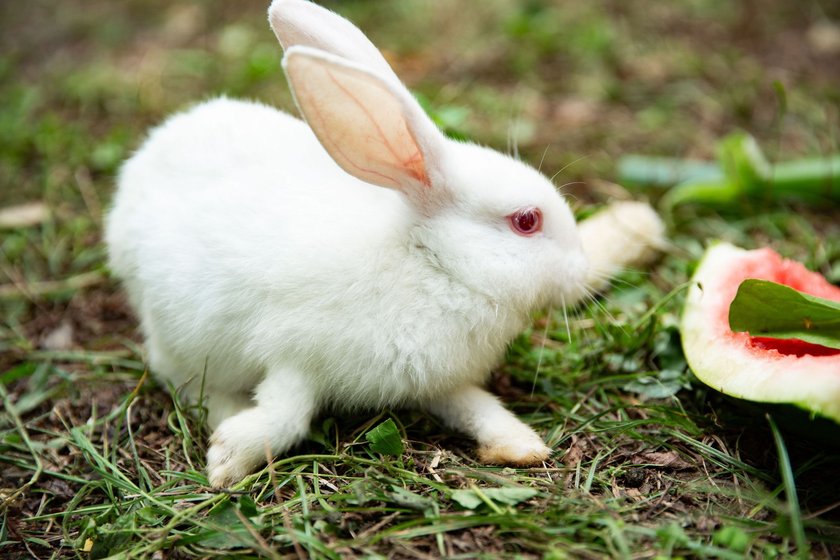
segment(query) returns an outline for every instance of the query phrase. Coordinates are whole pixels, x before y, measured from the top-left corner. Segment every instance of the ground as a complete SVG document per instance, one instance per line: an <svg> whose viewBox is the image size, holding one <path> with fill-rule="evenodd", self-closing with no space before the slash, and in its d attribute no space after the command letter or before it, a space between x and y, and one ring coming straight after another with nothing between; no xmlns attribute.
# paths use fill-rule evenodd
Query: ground
<svg viewBox="0 0 840 560"><path fill-rule="evenodd" d="M690 204L666 215L670 245L650 270L627 271L596 304L576 310L567 322L560 313L537 315L533 328L514 341L489 386L542 434L556 453L542 468L513 470L478 465L472 443L417 412L390 409L352 418L320 417L305 445L225 493L209 489L203 468L207 433L199 410L184 410L147 373L135 318L106 268L100 228L119 164L137 147L148 127L176 109L217 94L253 98L294 110L279 67L280 50L266 24L263 2L3 2L0 13L6 31L0 38L0 209L35 201L30 217L0 230L0 498L0 554L4 557L281 557L756 558L840 556L840 452L830 425L798 431L792 410L756 407L725 398L699 383L685 367L676 326L691 269L712 238L752 248L767 245L840 282L839 208L752 200L723 211ZM445 131L519 154L567 188L581 217L613 198L661 199L658 190L627 190L618 184L615 163L625 153L713 159L716 140L737 128L752 132L772 160L839 151L840 108L840 5L831 1L682 0L671 2L433 1L429 0L325 2L363 27ZM365 436L389 418L395 422L405 450L395 455L381 455ZM787 455L776 445L766 417L769 412L780 424Z"/></svg>

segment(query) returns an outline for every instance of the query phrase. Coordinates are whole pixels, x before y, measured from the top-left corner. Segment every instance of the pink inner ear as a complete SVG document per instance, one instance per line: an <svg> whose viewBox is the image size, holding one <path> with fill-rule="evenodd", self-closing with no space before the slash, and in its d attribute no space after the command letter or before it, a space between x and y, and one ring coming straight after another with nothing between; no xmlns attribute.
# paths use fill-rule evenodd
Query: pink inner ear
<svg viewBox="0 0 840 560"><path fill-rule="evenodd" d="M422 154L418 149L410 158L403 163L404 166L411 176L427 187L431 187L431 183L426 171L424 159Z"/></svg>
<svg viewBox="0 0 840 560"><path fill-rule="evenodd" d="M367 69L355 67L351 63L305 47L293 47L287 53L284 64L295 93L297 103L313 131L329 154L347 173L372 184L401 191L408 196L427 199L436 189L431 180L434 175L427 167L435 152L427 153L426 149L441 141L440 134L404 86L382 77Z"/></svg>
<svg viewBox="0 0 840 560"><path fill-rule="evenodd" d="M327 74L334 85L346 95L357 107L370 123L371 127L375 130L381 142L403 169L405 173L427 187L431 187L431 183L426 172L424 159L415 139L409 130L404 129L404 135L411 139L410 145L415 149L407 159L400 160L400 151L393 145L393 140L383 129L373 113L357 96L340 82L332 71L326 70ZM361 171L377 175L397 184L399 179L379 172L374 169L361 166L347 153L339 146L335 146L337 150L355 167ZM319 115L319 119L323 122L323 118ZM314 109L318 110L317 104Z"/></svg>

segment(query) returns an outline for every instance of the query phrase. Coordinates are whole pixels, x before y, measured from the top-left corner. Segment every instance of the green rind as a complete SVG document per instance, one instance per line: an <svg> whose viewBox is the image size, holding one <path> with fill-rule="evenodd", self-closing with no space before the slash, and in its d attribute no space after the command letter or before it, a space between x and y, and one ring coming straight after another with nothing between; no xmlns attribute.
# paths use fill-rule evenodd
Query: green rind
<svg viewBox="0 0 840 560"><path fill-rule="evenodd" d="M733 334L725 324L725 330L720 328L721 318L716 318L715 313L725 316L740 279L727 278L727 273L756 259L779 259L778 255L769 250L747 251L725 243L718 243L709 247L697 268L688 291L680 327L683 348L688 364L698 379L713 388L727 395L751 401L790 404L840 423L840 356L795 358L768 351L760 356L746 348L744 333Z"/></svg>

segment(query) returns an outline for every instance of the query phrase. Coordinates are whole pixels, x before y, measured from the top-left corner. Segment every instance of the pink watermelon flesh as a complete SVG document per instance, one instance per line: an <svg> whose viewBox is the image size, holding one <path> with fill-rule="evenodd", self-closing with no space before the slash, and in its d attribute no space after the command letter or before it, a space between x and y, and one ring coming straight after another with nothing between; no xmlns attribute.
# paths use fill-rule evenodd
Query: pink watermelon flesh
<svg viewBox="0 0 840 560"><path fill-rule="evenodd" d="M741 261L730 268L728 277L724 276L725 290L731 292L730 305L741 282L746 279L751 278L767 280L789 286L801 292L835 301L840 301L840 289L832 285L822 276L805 268L801 263L785 259L769 248L749 252ZM744 338L750 347L760 354L767 351L776 351L782 354L800 357L808 355L813 356L821 356L840 355L840 350L809 343L798 339L778 339L750 336L746 333L735 333L731 334ZM723 321L728 330L729 304L723 310Z"/></svg>
<svg viewBox="0 0 840 560"><path fill-rule="evenodd" d="M835 349L810 343L797 339L777 339L762 337L750 337L750 344L753 348L763 351L774 350L781 354L790 355L800 357L808 355L813 356L831 356L840 354L840 349Z"/></svg>
<svg viewBox="0 0 840 560"><path fill-rule="evenodd" d="M728 320L729 307L741 282L748 278L764 279L787 285L806 293L840 302L840 288L834 286L819 274L809 271L799 263L785 259L770 249L747 251L721 242L708 249L693 278L692 286L689 290L681 326L683 346L689 365L700 380L724 393L740 398L764 402L791 403L840 422L840 350L812 344L796 339L777 339L751 336L747 333L731 331Z"/></svg>

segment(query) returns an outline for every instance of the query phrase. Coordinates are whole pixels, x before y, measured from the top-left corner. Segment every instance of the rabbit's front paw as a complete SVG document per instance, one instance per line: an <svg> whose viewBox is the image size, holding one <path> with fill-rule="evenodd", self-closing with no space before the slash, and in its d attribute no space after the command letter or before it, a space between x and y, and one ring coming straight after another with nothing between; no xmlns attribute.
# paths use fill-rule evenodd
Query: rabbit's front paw
<svg viewBox="0 0 840 560"><path fill-rule="evenodd" d="M216 488L229 487L239 482L272 455L266 443L260 446L260 439L255 437L254 433L243 430L241 415L236 415L225 420L211 436L209 449L207 453L207 471L210 484Z"/></svg>
<svg viewBox="0 0 840 560"><path fill-rule="evenodd" d="M207 454L207 472L210 485L215 488L229 487L240 481L251 472L255 465L250 461L245 460L237 449L235 442L219 439L215 437L211 441L211 445Z"/></svg>
<svg viewBox="0 0 840 560"><path fill-rule="evenodd" d="M263 406L249 408L225 419L214 432L210 440L210 447L207 454L207 471L210 484L214 487L228 487L240 481L256 469L301 440L307 432L312 408L311 403L303 397L303 391L292 391L290 395L296 395L295 407L281 399L276 399ZM275 385L268 384L268 394L280 394ZM287 377L284 384L288 388L290 383Z"/></svg>
<svg viewBox="0 0 840 560"><path fill-rule="evenodd" d="M552 451L536 434L532 433L526 437L518 436L506 436L481 444L478 450L479 459L482 463L521 466L528 466L540 464L548 458Z"/></svg>

